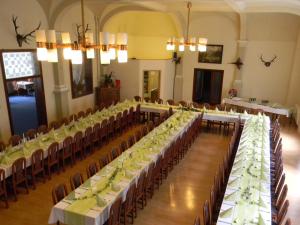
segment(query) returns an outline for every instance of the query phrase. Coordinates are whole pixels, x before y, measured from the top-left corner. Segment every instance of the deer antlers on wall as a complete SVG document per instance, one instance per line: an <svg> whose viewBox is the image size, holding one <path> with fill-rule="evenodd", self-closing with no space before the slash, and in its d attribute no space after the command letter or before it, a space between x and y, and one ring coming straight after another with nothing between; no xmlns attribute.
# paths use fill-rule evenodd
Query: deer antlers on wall
<svg viewBox="0 0 300 225"><path fill-rule="evenodd" d="M273 62L274 62L277 57L276 54L273 59L269 61L265 61L263 58L263 55L261 55L260 60L261 58L261 62L263 62L266 67L270 67Z"/></svg>
<svg viewBox="0 0 300 225"><path fill-rule="evenodd" d="M28 38L33 38L34 36L33 37L34 32L40 28L41 24L41 21L39 24L34 30L26 34L22 34L18 33L18 30L19 26L17 25L17 21L18 17L12 16L12 19L14 26L16 34L16 37L19 47L22 47L23 42L26 42L24 43L29 44L28 40L29 41L30 39Z"/></svg>

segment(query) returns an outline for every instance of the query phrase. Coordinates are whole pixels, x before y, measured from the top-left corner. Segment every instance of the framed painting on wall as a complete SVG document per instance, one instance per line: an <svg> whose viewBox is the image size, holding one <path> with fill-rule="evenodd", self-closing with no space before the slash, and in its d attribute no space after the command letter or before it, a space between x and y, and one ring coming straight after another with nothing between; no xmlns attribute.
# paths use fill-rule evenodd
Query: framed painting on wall
<svg viewBox="0 0 300 225"><path fill-rule="evenodd" d="M207 63L222 64L223 46L224 45L207 45L207 51L205 52L199 52L198 61L200 63Z"/></svg>
<svg viewBox="0 0 300 225"><path fill-rule="evenodd" d="M83 54L83 63L81 64L72 64L70 60L70 64L71 83L72 95L72 99L76 98L91 94L93 93L93 70L92 59L87 59L85 54Z"/></svg>

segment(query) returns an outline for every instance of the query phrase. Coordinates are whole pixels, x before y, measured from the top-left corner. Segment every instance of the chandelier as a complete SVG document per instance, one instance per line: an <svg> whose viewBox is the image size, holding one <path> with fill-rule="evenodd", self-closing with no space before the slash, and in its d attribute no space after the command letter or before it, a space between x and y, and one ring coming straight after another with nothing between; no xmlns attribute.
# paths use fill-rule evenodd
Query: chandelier
<svg viewBox="0 0 300 225"><path fill-rule="evenodd" d="M185 47L189 47L190 51L196 51L197 47L199 52L206 52L207 39L205 38L199 38L197 43L197 39L194 37L189 38L189 34L190 18L190 11L193 3L189 2L187 4L188 12L187 19L187 23L186 38L182 37L178 39L177 39L173 37L168 39L167 46L166 44L166 49L170 51L175 51L176 47L178 50L178 51L183 52L185 49Z"/></svg>
<svg viewBox="0 0 300 225"><path fill-rule="evenodd" d="M65 60L71 60L71 64L82 64L83 60L83 55L86 55L87 58L91 59L95 58L95 50L100 50L100 58L101 64L110 64L110 60L115 60L117 57L119 63L126 63L128 60L127 45L128 41L128 37L127 33L123 33L111 34L107 32L99 32L99 43L94 43L94 37L93 33L89 32L85 32L84 4L84 0L81 0L81 7L82 37L77 39L78 41L71 42L70 34L67 32L61 32L61 43L57 43L55 30L37 30L36 33L37 57L39 61L58 62L58 49L63 49L63 55Z"/></svg>

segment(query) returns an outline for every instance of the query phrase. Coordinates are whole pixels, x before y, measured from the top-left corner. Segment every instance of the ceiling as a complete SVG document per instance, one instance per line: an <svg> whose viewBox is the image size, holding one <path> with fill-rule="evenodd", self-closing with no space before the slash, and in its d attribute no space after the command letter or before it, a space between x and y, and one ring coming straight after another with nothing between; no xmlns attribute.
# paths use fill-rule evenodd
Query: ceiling
<svg viewBox="0 0 300 225"><path fill-rule="evenodd" d="M188 0L192 2L192 11L213 11L245 13L256 12L269 12L288 13L300 15L300 0ZM96 15L101 16L103 12L109 8L116 7L126 7L130 9L130 7L139 9L161 11L175 13L181 13L186 11L186 4L187 0L84 0L86 6L90 8ZM50 20L56 17L65 8L74 4L80 4L80 0L37 0L45 11L45 13Z"/></svg>

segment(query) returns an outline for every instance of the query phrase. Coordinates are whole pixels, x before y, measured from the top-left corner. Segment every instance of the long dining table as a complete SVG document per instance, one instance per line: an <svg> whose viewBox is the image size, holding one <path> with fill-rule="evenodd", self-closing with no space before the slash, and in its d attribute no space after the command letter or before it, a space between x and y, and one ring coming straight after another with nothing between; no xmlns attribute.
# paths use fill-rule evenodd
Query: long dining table
<svg viewBox="0 0 300 225"><path fill-rule="evenodd" d="M127 192L132 184L136 185L140 175L143 171L147 172L150 164L156 162L159 156L163 156L166 149L190 127L195 119L201 115L198 113L183 111L177 111L167 120L154 129L121 155L110 163L89 179L82 185L69 194L66 198L54 205L51 211L48 223L52 224L59 221L65 224L80 225L102 225L108 220L110 208L115 200L120 197L125 201Z"/></svg>
<svg viewBox="0 0 300 225"><path fill-rule="evenodd" d="M263 115L258 116L252 116L246 120L244 126L237 151L228 181L217 223L217 225L242 225L246 224L267 225L272 225L271 194L270 165L270 118Z"/></svg>

